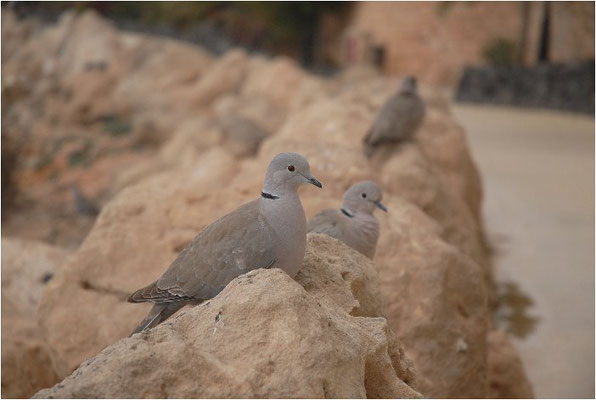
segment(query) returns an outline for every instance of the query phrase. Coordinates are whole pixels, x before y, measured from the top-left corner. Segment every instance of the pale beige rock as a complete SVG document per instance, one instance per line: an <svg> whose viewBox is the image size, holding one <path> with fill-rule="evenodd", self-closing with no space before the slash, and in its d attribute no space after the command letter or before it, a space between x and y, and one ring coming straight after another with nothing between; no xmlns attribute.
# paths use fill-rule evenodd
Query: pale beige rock
<svg viewBox="0 0 596 400"><path fill-rule="evenodd" d="M504 331L498 329L490 331L487 337L488 351L488 362L489 398L533 398L534 394L526 375L520 358L512 344Z"/></svg>
<svg viewBox="0 0 596 400"><path fill-rule="evenodd" d="M168 111L170 121L176 121L176 117L189 112L188 107L175 106L175 99L192 92L194 85L207 70L213 59L201 48L167 39L120 32L109 22L91 10L81 14L65 13L58 23L31 37L3 66L7 88L39 92L39 81L48 82L41 86L47 98L46 118L52 119L53 123L90 123L106 115L127 115L132 112L152 114L156 108L163 112Z"/></svg>
<svg viewBox="0 0 596 400"><path fill-rule="evenodd" d="M277 105L286 110L290 109L295 100L295 91L302 85L304 81L311 78L294 62L286 57L277 57L270 61L264 62L260 60L253 62L249 69L241 90L242 95L248 97L256 97L263 96L269 98L272 103Z"/></svg>
<svg viewBox="0 0 596 400"><path fill-rule="evenodd" d="M31 35L3 66L3 99L8 99L6 117L9 134L20 137L29 131L23 152L23 176L37 175L41 171L46 187L36 193L26 193L36 202L48 209L63 208L55 196L39 195L59 192L63 186L86 175L100 186L96 191L108 196L147 174L145 170L162 172L163 164L153 165L149 162L142 168L135 165L134 161L145 158L153 161L151 150L181 129L189 131L182 125L200 112L182 101L194 90L194 85L208 69L213 59L201 48L163 38L121 32L96 13L90 11L79 14L66 12L57 23ZM79 150L81 161L73 162L71 156ZM128 153L128 161L119 162L123 153ZM102 161L108 167L93 169ZM184 158L185 165L191 164L196 160ZM75 171L71 168L75 163L82 169ZM62 233L60 222L56 221L57 230ZM74 141L80 149L72 151ZM221 135L218 133L214 143L218 143ZM113 177L122 173L126 178ZM53 174L51 183L47 171ZM204 139L209 135L196 135Z"/></svg>
<svg viewBox="0 0 596 400"><path fill-rule="evenodd" d="M264 96L257 96L247 97L239 95L222 96L214 102L213 108L218 117L224 117L230 113L233 113L241 117L249 120L263 128L269 135L275 133L281 126L285 120L286 112L280 106L275 104L268 98Z"/></svg>
<svg viewBox="0 0 596 400"><path fill-rule="evenodd" d="M427 397L483 397L487 394L486 336L489 317L486 286L483 268L457 248L440 237L442 227L417 207L395 197L385 196L385 201L389 212L385 218L379 218L382 233L380 237L375 258L381 282L381 290L387 309L388 320L392 328L403 342L421 376L426 379L421 382L420 391ZM463 351L458 347L458 343L465 343L467 350Z"/></svg>
<svg viewBox="0 0 596 400"><path fill-rule="evenodd" d="M179 127L174 134L161 148L158 156L164 164L172 166L184 167L188 166L197 161L203 152L220 144L224 135L212 120L199 115L192 118L188 118L184 121L180 123Z"/></svg>
<svg viewBox="0 0 596 400"><path fill-rule="evenodd" d="M359 129L365 129L368 122L368 113L359 109L357 105L347 102L334 101L330 99L316 99L313 103L293 112L276 134L270 137L262 143L256 160L246 162L243 169L247 171L245 177L239 176L233 184L242 190L254 186L254 182L246 179L246 176L253 177L257 172L259 167L278 152L290 149L304 155L309 161L312 170L316 172L317 178L323 183L325 196L338 199L352 183L359 180L374 179L375 173L355 142L361 133Z"/></svg>
<svg viewBox="0 0 596 400"><path fill-rule="evenodd" d="M46 283L58 270L70 253L65 250L42 243L13 238L2 237L2 397L29 397L40 389L54 384L58 379L53 369L48 367L50 363L49 351L43 341L37 326L35 311L42 290Z"/></svg>
<svg viewBox="0 0 596 400"><path fill-rule="evenodd" d="M237 207L243 201L231 193L220 193L218 197L211 195L237 172L232 161L218 150L191 168L164 172L123 190L103 208L93 228L75 255L66 263L62 272L48 284L38 311L40 327L52 351L53 366L60 376L65 377L80 363L117 339L128 335L148 310L144 305L132 305L124 301L132 291L158 277L187 243L208 223Z"/></svg>
<svg viewBox="0 0 596 400"><path fill-rule="evenodd" d="M70 254L67 250L40 242L23 240L18 238L2 237L2 293L12 301L22 313L31 318L36 309L42 291L47 283L54 276Z"/></svg>
<svg viewBox="0 0 596 400"><path fill-rule="evenodd" d="M237 157L243 157L254 156L257 152L261 143L269 134L263 128L252 121L231 113L218 119L217 124L222 131L224 139L223 146L231 151Z"/></svg>
<svg viewBox="0 0 596 400"><path fill-rule="evenodd" d="M129 73L120 83L114 93L115 97L120 96L126 100L135 102L135 107L140 110L158 108L163 112L165 111L184 114L190 111L185 103L181 106L171 100L186 96L193 92L194 86L209 69L213 62L212 58L201 48L172 40L153 37L134 36L129 34L130 41L134 46L135 51L127 56L141 58L143 62L134 63ZM176 64L176 68L171 67Z"/></svg>
<svg viewBox="0 0 596 400"><path fill-rule="evenodd" d="M308 245L302 267L295 279L312 295L321 301L329 303L328 305L353 316L374 317L385 317L385 310L380 293L379 282L379 276L373 264L366 257L337 240L326 235L314 233L307 234ZM412 368L407 366L407 370Z"/></svg>
<svg viewBox="0 0 596 400"><path fill-rule="evenodd" d="M485 253L479 238L479 227L468 204L462 197L462 192L454 189L441 164L428 155L422 142L414 142L400 149L391 149L375 164L368 163L360 147L360 138L374 116L373 108L367 106L358 87L356 93L342 92L338 98L320 99L290 115L278 133L264 142L255 161L248 161L243 164L243 173L234 178L233 185L243 192L256 185L252 177L271 154L290 148L300 152L308 158L314 171L323 183L325 190L305 197L304 204L308 218L322 208L332 206L351 183L364 179L380 179L387 198L389 214L379 216L381 234L375 259L380 272L382 297L386 304L389 323L411 350L413 359L421 373L421 392L427 396L485 396L487 392L486 335L490 313L488 305L490 275ZM461 173L459 168L452 168L453 177ZM450 144L448 136L443 139L445 147ZM461 352L461 343L465 343L466 351ZM443 113L441 118L450 119L449 114ZM367 91L376 86L365 86ZM453 151L454 159L460 153ZM380 102L379 96L372 98Z"/></svg>
<svg viewBox="0 0 596 400"><path fill-rule="evenodd" d="M2 61L3 63L11 57L35 31L39 29L40 21L34 18L30 18L23 20L19 20L13 10L7 7L2 10L1 20L2 18L1 35L3 40L2 53Z"/></svg>
<svg viewBox="0 0 596 400"><path fill-rule="evenodd" d="M118 174L112 187L112 193L115 194L124 188L160 173L176 169L188 169L197 164L208 165L215 161L222 167L228 171L229 165L224 163L233 161L232 153L218 146L223 140L223 133L215 124L201 116L196 116L181 123L178 129L161 147L156 156L122 171ZM215 153L219 156L214 157Z"/></svg>
<svg viewBox="0 0 596 400"><path fill-rule="evenodd" d="M63 29L67 30L66 40L61 44L56 62L56 68L62 76L78 71L88 70L91 63L110 63L121 51L121 42L117 29L106 19L100 17L95 11L88 10L77 16L74 12L63 14L59 23L54 29Z"/></svg>
<svg viewBox="0 0 596 400"><path fill-rule="evenodd" d="M482 191L479 173L467 148L465 135L462 128L453 118L444 96L441 92L425 85L421 85L420 89L422 98L427 105L426 114L422 124L416 135L416 140L421 150L433 164L445 174L449 181L450 185L470 208L475 218L480 222L480 206L482 199ZM399 78L386 79L374 74L366 75L360 80L351 80L345 83L339 92L335 103L342 102L356 105L361 117L367 121L365 130L358 129L358 135L348 134L349 141L362 139L373 120L376 112L395 92L399 86ZM382 164L394 155L401 146L391 146L382 154L376 156L376 163Z"/></svg>
<svg viewBox="0 0 596 400"><path fill-rule="evenodd" d="M420 391L427 396L486 396L493 381L485 376L491 368L486 339L491 311L486 302L492 298L490 265L486 257L481 218L482 190L478 173L467 149L464 132L451 116L445 99L433 88L422 86L420 91L429 109L413 144L389 151L371 163L362 154L361 141L381 105L397 90L400 77L388 78L366 71L349 71L337 79L315 79L287 58L268 59L234 50L217 61L197 47L160 38L121 32L93 13L65 14L57 25L25 37L3 63L3 100L12 105L3 121L15 133L31 130L34 138L51 137L57 133L83 129L92 140L101 141L107 136L102 127L104 116L114 115L132 123L129 142L136 145L150 139L152 146L140 164L118 164L116 178L107 166L115 163L107 154L86 177L93 194L105 191L116 197L106 205L89 236L62 272L47 286L38 315L41 329L51 351L51 363L61 377L68 375L79 363L128 334L148 309L122 302L131 291L157 278L187 242L208 223L259 194L263 168L275 153L297 150L309 159L313 173L323 182L324 190L303 196L307 218L325 207L334 207L346 188L358 180L373 179L382 183L390 212L378 216L382 230L376 256L380 288L372 289L370 273L352 272L359 261L331 242L324 245L323 255L309 254L304 264L313 270L319 263L329 266L322 281L299 273L299 279L314 297L323 292L340 309L355 316L387 316L389 326L398 334L419 371ZM217 121L232 115L264 128L266 140L231 140ZM345 267L353 269L344 276L349 287L338 285ZM40 139L27 152L32 153L47 144ZM389 354L400 354L389 341ZM86 44L91 42L98 51L90 51ZM245 158L258 148L255 158ZM49 364L42 357L37 365ZM388 308L379 312L382 301Z"/></svg>
<svg viewBox="0 0 596 400"><path fill-rule="evenodd" d="M417 136L418 142L426 155L446 176L450 186L468 206L478 224L481 224L482 217L481 212L481 204L483 195L480 175L469 152L463 129L453 118L448 108L444 109L437 107L428 107L427 113Z"/></svg>
<svg viewBox="0 0 596 400"><path fill-rule="evenodd" d="M196 105L200 107L213 103L217 97L232 92L236 92L240 87L245 77L247 68L248 57L245 51L240 49L235 49L228 52L211 65L207 72L202 76L195 86L192 101Z"/></svg>
<svg viewBox="0 0 596 400"><path fill-rule="evenodd" d="M410 385L415 385L415 371L381 315L376 276L372 262L334 239L321 235L310 235L303 269L294 281L279 269L254 271L236 279L219 295L203 305L187 309L171 320L151 330L117 342L89 361L54 388L37 393L38 397L311 397L420 397ZM97 312L112 315L110 310L96 305Z"/></svg>
<svg viewBox="0 0 596 400"><path fill-rule="evenodd" d="M2 299L2 398L28 398L41 389L53 385L59 380L51 365L49 351L40 336L36 321L33 315L24 314L19 304L15 302L3 292Z"/></svg>
<svg viewBox="0 0 596 400"><path fill-rule="evenodd" d="M392 364L406 361L390 357L388 350L390 338L382 318L354 318L338 312L319 302L280 270L259 270L237 278L218 296L205 305L188 310L172 321L146 333L127 338L110 347L88 362L58 386L38 393L37 397L155 397L365 397L417 397L416 393L398 377Z"/></svg>
<svg viewBox="0 0 596 400"><path fill-rule="evenodd" d="M390 187L392 193L403 198L416 205L432 218L436 220L443 228L441 235L444 239L455 246L481 264L486 264L484 249L480 241L479 228L476 220L465 202L454 189L440 167L433 163L431 159L424 154L422 146L415 143L404 143L396 150L398 154L393 155L381 167L381 182L384 187ZM384 148L378 151L390 150Z"/></svg>

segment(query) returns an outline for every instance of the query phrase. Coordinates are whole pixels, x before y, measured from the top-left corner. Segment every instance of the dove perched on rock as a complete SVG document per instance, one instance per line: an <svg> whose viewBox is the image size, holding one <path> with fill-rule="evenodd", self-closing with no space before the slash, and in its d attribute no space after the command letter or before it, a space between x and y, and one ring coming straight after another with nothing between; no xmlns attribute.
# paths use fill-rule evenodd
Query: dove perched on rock
<svg viewBox="0 0 596 400"><path fill-rule="evenodd" d="M99 215L99 209L95 202L85 196L81 191L78 185L76 183L72 185L71 190L73 201L76 211L80 214L95 216Z"/></svg>
<svg viewBox="0 0 596 400"><path fill-rule="evenodd" d="M417 83L414 77L409 76L403 79L398 93L392 97L383 105L376 118L372 126L363 140L366 156L371 156L374 150L385 143L398 143L411 139L420 125L423 119L425 111L424 103L418 94L417 87Z"/></svg>
<svg viewBox="0 0 596 400"><path fill-rule="evenodd" d="M281 268L293 278L301 267L306 247L306 218L297 191L298 187L304 184L312 184L321 188L321 183L312 176L308 161L298 153L281 153L274 157L267 170L261 196L211 223L190 242L158 280L130 295L128 301L133 303L146 302L155 304L145 319L138 325L133 334L158 325L188 303L196 304L216 296L232 280L242 274L258 268Z"/></svg>
<svg viewBox="0 0 596 400"><path fill-rule="evenodd" d="M307 228L308 232L313 232L326 234L339 240L363 254L372 259L374 256L379 235L379 224L372 212L377 208L387 212L386 207L381 203L382 197L382 191L376 183L371 181L361 181L351 186L344 194L342 208L338 209L325 209L313 217L308 223Z"/></svg>

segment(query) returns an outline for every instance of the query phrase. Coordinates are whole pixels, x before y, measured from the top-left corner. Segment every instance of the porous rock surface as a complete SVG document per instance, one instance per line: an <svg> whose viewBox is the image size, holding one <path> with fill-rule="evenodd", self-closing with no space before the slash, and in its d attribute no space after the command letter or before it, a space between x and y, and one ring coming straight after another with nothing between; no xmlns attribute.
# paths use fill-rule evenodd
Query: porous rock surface
<svg viewBox="0 0 596 400"><path fill-rule="evenodd" d="M488 336L488 363L490 379L489 398L533 398L534 394L525 372L520 358L505 332L500 329L493 329Z"/></svg>
<svg viewBox="0 0 596 400"><path fill-rule="evenodd" d="M151 330L120 340L83 364L70 376L52 388L38 392L37 398L60 398L197 397L352 398L375 397L408 398L421 396L411 386L415 376L411 365L384 318L378 316L380 307L375 289L377 277L373 265L362 256L331 238L317 234L309 236L308 249L303 268L295 281L279 269L252 271L237 278L219 295L199 306L187 309L171 320Z"/></svg>

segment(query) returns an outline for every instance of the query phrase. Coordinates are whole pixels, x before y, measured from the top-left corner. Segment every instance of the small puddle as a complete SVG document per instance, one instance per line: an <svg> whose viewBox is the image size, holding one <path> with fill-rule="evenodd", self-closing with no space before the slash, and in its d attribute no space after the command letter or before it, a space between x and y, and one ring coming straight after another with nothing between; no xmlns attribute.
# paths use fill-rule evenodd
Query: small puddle
<svg viewBox="0 0 596 400"><path fill-rule="evenodd" d="M516 283L509 281L507 282L498 282L497 287L498 305L495 317L497 325L503 328L512 335L521 339L525 338L535 330L539 322L539 318L530 314L530 310L535 302L524 292L519 287Z"/></svg>

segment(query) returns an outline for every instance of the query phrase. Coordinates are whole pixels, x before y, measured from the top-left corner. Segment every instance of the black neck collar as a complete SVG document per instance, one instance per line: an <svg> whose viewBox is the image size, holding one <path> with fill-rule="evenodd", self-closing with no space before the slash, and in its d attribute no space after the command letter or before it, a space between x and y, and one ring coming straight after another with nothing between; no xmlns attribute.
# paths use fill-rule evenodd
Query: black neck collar
<svg viewBox="0 0 596 400"><path fill-rule="evenodd" d="M350 218L354 217L354 213L353 215L349 210L342 208L340 210L342 213Z"/></svg>
<svg viewBox="0 0 596 400"><path fill-rule="evenodd" d="M263 198L270 199L274 200L279 199L279 196L274 195L264 192L262 192L261 195Z"/></svg>

